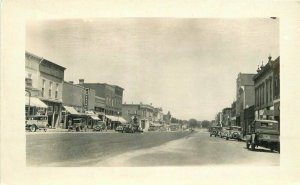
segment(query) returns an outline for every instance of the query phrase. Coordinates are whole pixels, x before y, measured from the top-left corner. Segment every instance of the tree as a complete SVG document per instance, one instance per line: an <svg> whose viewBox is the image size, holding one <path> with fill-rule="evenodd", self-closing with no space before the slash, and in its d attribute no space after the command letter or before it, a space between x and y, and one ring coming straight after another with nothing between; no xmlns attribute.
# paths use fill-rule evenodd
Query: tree
<svg viewBox="0 0 300 185"><path fill-rule="evenodd" d="M188 122L189 127L192 128L198 127L197 120L195 119L190 119Z"/></svg>
<svg viewBox="0 0 300 185"><path fill-rule="evenodd" d="M204 128L208 128L210 125L210 121L206 120L202 121L202 127Z"/></svg>

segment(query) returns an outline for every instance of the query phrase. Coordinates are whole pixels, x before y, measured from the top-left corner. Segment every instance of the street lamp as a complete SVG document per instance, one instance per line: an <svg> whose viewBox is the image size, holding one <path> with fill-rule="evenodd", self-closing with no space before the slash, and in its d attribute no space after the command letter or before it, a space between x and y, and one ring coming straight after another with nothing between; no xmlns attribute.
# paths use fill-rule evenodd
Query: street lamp
<svg viewBox="0 0 300 185"><path fill-rule="evenodd" d="M31 92L29 90L25 90L27 93L28 91L29 97L28 110L27 116L29 117L30 115L30 106Z"/></svg>

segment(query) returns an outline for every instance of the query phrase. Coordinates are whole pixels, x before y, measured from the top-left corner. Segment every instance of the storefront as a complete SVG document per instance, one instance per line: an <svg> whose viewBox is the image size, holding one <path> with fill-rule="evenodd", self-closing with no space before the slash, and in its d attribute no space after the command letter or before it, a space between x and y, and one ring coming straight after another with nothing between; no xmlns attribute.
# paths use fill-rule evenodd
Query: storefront
<svg viewBox="0 0 300 185"><path fill-rule="evenodd" d="M127 122L124 118L120 117L113 116L109 115L105 115L106 119L106 121L107 127L113 130L115 130L118 126L122 124L126 124Z"/></svg>
<svg viewBox="0 0 300 185"><path fill-rule="evenodd" d="M25 96L25 112L26 116L39 115L46 115L47 105L38 98L37 97L33 97Z"/></svg>

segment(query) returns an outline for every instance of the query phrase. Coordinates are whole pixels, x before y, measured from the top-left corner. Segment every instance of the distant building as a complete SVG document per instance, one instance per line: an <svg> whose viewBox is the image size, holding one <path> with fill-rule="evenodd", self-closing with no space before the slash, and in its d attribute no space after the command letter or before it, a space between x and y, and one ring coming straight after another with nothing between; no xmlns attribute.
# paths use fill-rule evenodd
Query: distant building
<svg viewBox="0 0 300 185"><path fill-rule="evenodd" d="M254 84L253 80L252 80L255 74L249 74L239 73L236 82L236 125L242 127L242 130L245 130L247 126L245 125L244 120L244 109L245 109L253 105L254 105L254 96L255 98L254 91Z"/></svg>
<svg viewBox="0 0 300 185"><path fill-rule="evenodd" d="M253 78L255 87L255 118L258 119L263 119L280 120L279 116L280 104L280 88L279 65L280 59L279 57L272 61L270 56L268 62L264 67L262 64L262 66L258 68L257 73ZM276 110L275 108L276 105Z"/></svg>
<svg viewBox="0 0 300 185"><path fill-rule="evenodd" d="M170 125L171 124L171 120L172 116L169 110L168 113L163 115L163 117L164 123Z"/></svg>
<svg viewBox="0 0 300 185"><path fill-rule="evenodd" d="M230 114L231 120L230 125L232 126L236 126L236 101L234 101L231 105L231 116Z"/></svg>
<svg viewBox="0 0 300 185"><path fill-rule="evenodd" d="M231 108L224 108L222 111L222 126L227 127L231 125Z"/></svg>
<svg viewBox="0 0 300 185"><path fill-rule="evenodd" d="M26 81L27 89L29 89L29 86L32 85L32 91L35 96L45 104L47 105L47 110L44 114L48 116L48 124L52 127L59 127L61 117L62 109L62 94L65 68L52 62L48 60L28 52L26 52L25 55L26 63L25 67L26 71L26 76L27 74Z"/></svg>
<svg viewBox="0 0 300 185"><path fill-rule="evenodd" d="M124 89L123 88L116 85L112 85L104 83L85 83L83 78L79 80L79 85L81 85L87 88L95 90L95 100L97 101L96 106L96 108L94 103L95 111L100 111L98 112L104 111L106 115L112 115L121 116L122 114L122 107L123 93ZM103 105L103 100L105 101L104 106Z"/></svg>
<svg viewBox="0 0 300 185"><path fill-rule="evenodd" d="M141 103L139 104L128 104L124 103L122 106L123 117L129 122L130 122L136 117L138 121L140 126L144 131L148 131L149 126L152 124L153 124L154 118L153 114L154 110L154 107L150 104L151 105Z"/></svg>
<svg viewBox="0 0 300 185"><path fill-rule="evenodd" d="M80 113L84 113L85 111L84 107L85 101L85 88L82 86L75 84L74 85L72 81L70 82L66 82L66 80L63 84L63 93L62 98L63 102L63 106L72 107L76 112ZM68 111L67 109L66 111ZM72 111L71 109L70 111Z"/></svg>
<svg viewBox="0 0 300 185"><path fill-rule="evenodd" d="M163 116L163 109L161 108L154 108L153 113L153 122L155 123L162 124L164 123Z"/></svg>

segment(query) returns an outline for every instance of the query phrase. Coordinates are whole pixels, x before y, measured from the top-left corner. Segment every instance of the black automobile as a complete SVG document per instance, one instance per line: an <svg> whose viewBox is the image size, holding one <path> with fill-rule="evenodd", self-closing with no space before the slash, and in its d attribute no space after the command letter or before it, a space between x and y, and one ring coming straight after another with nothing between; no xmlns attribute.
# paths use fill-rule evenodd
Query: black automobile
<svg viewBox="0 0 300 185"><path fill-rule="evenodd" d="M103 132L101 131L107 130L104 122L102 121L98 121L93 127L93 131L98 131Z"/></svg>
<svg viewBox="0 0 300 185"><path fill-rule="evenodd" d="M214 136L217 137L218 136L221 129L221 127L219 126L211 126L210 129L210 137Z"/></svg>
<svg viewBox="0 0 300 185"><path fill-rule="evenodd" d="M248 150L251 146L251 150L255 150L255 147L259 146L263 147L268 148L272 151L276 150L276 151L280 152L280 137L279 126L279 122L274 120L255 120L251 125L246 136L246 146Z"/></svg>

